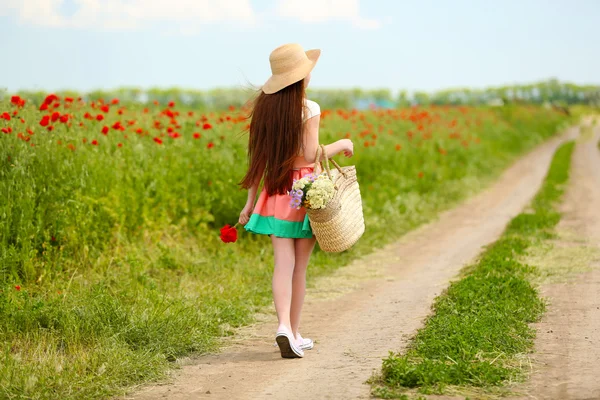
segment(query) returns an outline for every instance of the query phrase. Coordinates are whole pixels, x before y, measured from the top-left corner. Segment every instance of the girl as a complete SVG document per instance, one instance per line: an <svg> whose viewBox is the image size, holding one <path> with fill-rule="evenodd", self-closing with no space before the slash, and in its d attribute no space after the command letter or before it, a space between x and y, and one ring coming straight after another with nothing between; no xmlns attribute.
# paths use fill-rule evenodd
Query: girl
<svg viewBox="0 0 600 400"><path fill-rule="evenodd" d="M305 295L306 271L315 242L305 209L295 209L290 206L291 198L288 194L294 180L312 172L319 143L320 108L318 104L305 98L305 90L310 80L310 74L320 55L320 50L310 50L305 52L299 44L286 44L275 49L270 56L272 76L268 79L255 101L251 116L248 154L249 170L239 185L248 190L248 200L240 214L239 221L247 231L270 236L273 245L275 266L272 283L273 296L279 324L276 335L276 340L283 358L302 358L305 350L313 349L313 340L302 338L299 332L300 317ZM333 156L342 152L348 157L353 156L353 143L346 138L326 146L327 154ZM255 207L254 203L261 179L264 185Z"/></svg>

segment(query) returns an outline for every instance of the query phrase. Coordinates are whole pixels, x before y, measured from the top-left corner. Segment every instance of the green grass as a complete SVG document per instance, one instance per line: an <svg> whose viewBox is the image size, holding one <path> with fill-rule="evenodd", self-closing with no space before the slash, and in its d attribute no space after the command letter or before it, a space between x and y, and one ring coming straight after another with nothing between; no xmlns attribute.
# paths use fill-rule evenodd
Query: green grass
<svg viewBox="0 0 600 400"><path fill-rule="evenodd" d="M406 354L392 354L383 361L382 376L374 381L374 393L379 396L389 398L400 395L409 388L417 388L424 393L442 393L447 386L488 387L501 385L519 378L522 373L517 357L532 350L535 333L529 324L539 319L544 310L544 303L529 280L537 272L536 268L519 262L519 258L532 246L553 234L553 228L561 218L555 208L563 193L563 186L568 181L570 161L574 143L570 142L561 146L556 153L542 187L532 202L530 212L524 212L512 220L501 238L484 252L476 264L466 269L463 277L453 283L434 303L433 313L416 335Z"/></svg>
<svg viewBox="0 0 600 400"><path fill-rule="evenodd" d="M174 118L166 118L164 109L150 105L148 114L141 107L125 108L113 106L103 122L82 118L84 112L99 113L98 108L75 104L71 107L59 106L58 111L72 114L72 125L57 123L51 133L37 124L42 114L28 105L8 122L0 120L0 126L12 127L12 134L0 134L0 305L0 398L102 398L117 394L138 383L162 378L179 356L216 350L220 337L232 334L234 328L251 322L255 312L270 304L272 257L269 239L241 233L238 243L226 245L218 240L218 227L235 222L246 197L235 185L243 175L245 138L239 134L246 122L237 120L237 111L190 116L183 108ZM424 109L356 112L337 110L323 114L321 138L326 143L351 134L357 150L352 162L357 166L362 187L367 233L353 250L336 256L317 251L310 265L310 279L332 271L394 239L485 186L520 155L553 135L568 119L560 114L537 107L471 108L433 107ZM107 137L99 133L104 124L110 126L118 120L128 127L124 132L111 129ZM174 128L182 137L169 138L166 127ZM205 130L196 124L206 118L213 128ZM154 143L154 137L162 138L163 144ZM4 102L0 111L12 107ZM194 131L203 135L194 140Z"/></svg>

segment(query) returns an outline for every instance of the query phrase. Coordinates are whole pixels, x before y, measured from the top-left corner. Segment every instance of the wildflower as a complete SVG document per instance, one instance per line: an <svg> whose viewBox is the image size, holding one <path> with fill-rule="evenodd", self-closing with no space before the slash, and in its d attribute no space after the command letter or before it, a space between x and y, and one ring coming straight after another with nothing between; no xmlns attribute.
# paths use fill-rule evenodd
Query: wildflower
<svg viewBox="0 0 600 400"><path fill-rule="evenodd" d="M213 128L211 127L213 126L209 123L204 123L203 125L203 129L206 130Z"/></svg>
<svg viewBox="0 0 600 400"><path fill-rule="evenodd" d="M232 228L229 224L226 225L220 229L220 236L221 240L225 243L232 243L236 242L238 237L238 233L236 228L234 225Z"/></svg>
<svg viewBox="0 0 600 400"><path fill-rule="evenodd" d="M158 138L159 137L154 137L153 139L157 144L161 144L163 143L162 139Z"/></svg>
<svg viewBox="0 0 600 400"><path fill-rule="evenodd" d="M194 133L193 136L194 139L200 139L202 137L200 133Z"/></svg>
<svg viewBox="0 0 600 400"><path fill-rule="evenodd" d="M69 115L67 114L65 114L60 117L60 121L63 123L67 123L69 119Z"/></svg>
<svg viewBox="0 0 600 400"><path fill-rule="evenodd" d="M52 113L51 117L51 121L54 122L55 122L60 118L61 114L59 112L55 112L53 113Z"/></svg>
<svg viewBox="0 0 600 400"><path fill-rule="evenodd" d="M104 115L103 114L99 114L96 116L96 120L98 121L102 121L104 119Z"/></svg>
<svg viewBox="0 0 600 400"><path fill-rule="evenodd" d="M92 140L91 144L95 146L99 145L98 144L98 141L94 139L95 140Z"/></svg>
<svg viewBox="0 0 600 400"><path fill-rule="evenodd" d="M21 286L20 285L16 285L14 286L15 290L20 291L21 290Z"/></svg>
<svg viewBox="0 0 600 400"><path fill-rule="evenodd" d="M8 112L4 112L0 117L0 119L4 119L8 121L12 120L11 119L11 117L9 113Z"/></svg>
<svg viewBox="0 0 600 400"><path fill-rule="evenodd" d="M104 126L102 129L102 134L107 135L109 131L109 127L108 126Z"/></svg>
<svg viewBox="0 0 600 400"><path fill-rule="evenodd" d="M48 126L48 125L50 121L50 117L46 115L46 116L43 117L39 123L40 125L44 127Z"/></svg>
<svg viewBox="0 0 600 400"><path fill-rule="evenodd" d="M210 149L214 147L215 146L213 142L210 142L207 144L207 148Z"/></svg>

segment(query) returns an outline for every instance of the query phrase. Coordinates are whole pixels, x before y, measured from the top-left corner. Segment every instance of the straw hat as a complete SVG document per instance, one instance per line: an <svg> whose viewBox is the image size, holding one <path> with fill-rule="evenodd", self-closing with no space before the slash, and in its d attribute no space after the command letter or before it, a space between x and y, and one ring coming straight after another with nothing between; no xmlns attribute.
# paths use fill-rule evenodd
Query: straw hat
<svg viewBox="0 0 600 400"><path fill-rule="evenodd" d="M286 44L277 48L271 53L269 58L271 67L272 75L263 85L262 90L265 94L272 94L307 77L316 64L322 50L317 49L309 50L305 52L301 46L297 44Z"/></svg>

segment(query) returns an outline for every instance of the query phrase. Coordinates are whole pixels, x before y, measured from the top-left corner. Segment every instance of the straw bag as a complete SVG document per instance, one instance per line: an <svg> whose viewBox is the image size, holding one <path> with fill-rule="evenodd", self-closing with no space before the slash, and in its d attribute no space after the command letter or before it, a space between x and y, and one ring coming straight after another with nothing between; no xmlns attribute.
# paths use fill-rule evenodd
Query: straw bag
<svg viewBox="0 0 600 400"><path fill-rule="evenodd" d="M363 234L365 229L360 192L356 174L355 166L340 167L332 158L331 161L337 169L331 172L325 147L321 145L317 150L314 173L322 173L321 155L324 155L324 163L326 172L335 185L336 189L333 199L329 201L325 209L307 209L311 227L322 250L326 252L342 252L353 246Z"/></svg>

